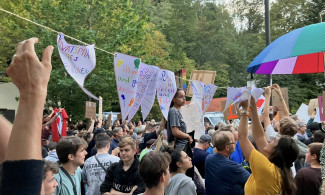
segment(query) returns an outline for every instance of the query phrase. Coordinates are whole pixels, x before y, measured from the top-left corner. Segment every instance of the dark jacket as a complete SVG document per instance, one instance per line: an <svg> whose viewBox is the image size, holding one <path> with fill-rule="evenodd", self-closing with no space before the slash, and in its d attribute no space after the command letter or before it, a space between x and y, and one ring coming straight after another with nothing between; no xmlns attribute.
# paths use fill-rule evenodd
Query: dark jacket
<svg viewBox="0 0 325 195"><path fill-rule="evenodd" d="M136 190L134 191L134 195L142 193L145 191L145 186L142 179L140 177L138 173L138 159L135 157L134 161L131 166L127 171L122 170L123 165L123 161L121 160L117 163L112 164L109 168L106 174L105 179L105 180L100 187L100 191L101 193L110 192L111 188L112 188L117 191L125 193L130 193L133 187L136 185L138 186Z"/></svg>

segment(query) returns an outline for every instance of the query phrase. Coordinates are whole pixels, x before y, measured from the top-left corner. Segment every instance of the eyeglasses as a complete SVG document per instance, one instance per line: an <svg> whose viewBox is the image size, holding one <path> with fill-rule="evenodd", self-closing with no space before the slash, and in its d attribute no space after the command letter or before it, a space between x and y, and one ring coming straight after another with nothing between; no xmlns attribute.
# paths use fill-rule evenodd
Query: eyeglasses
<svg viewBox="0 0 325 195"><path fill-rule="evenodd" d="M234 142L230 143L226 144L227 145L235 144L234 145L237 143L232 143Z"/></svg>

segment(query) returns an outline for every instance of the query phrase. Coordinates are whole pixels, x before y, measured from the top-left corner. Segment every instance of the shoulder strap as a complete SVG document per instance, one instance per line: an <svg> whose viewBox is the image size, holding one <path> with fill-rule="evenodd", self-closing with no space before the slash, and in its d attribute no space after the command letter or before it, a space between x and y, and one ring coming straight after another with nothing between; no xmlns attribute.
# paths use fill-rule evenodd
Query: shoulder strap
<svg viewBox="0 0 325 195"><path fill-rule="evenodd" d="M71 177L69 173L61 166L60 167L60 168L64 174L68 177L70 181L73 186L74 195L78 195L77 194L76 186Z"/></svg>
<svg viewBox="0 0 325 195"><path fill-rule="evenodd" d="M105 168L99 160L95 154L95 158L98 163L105 172L108 170L106 169Z"/></svg>

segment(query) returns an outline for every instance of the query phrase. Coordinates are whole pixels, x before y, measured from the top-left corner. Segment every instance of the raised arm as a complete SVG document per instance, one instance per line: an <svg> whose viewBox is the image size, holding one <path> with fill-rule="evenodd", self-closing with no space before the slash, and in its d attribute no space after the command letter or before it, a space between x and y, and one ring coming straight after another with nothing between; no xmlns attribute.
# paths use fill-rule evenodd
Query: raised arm
<svg viewBox="0 0 325 195"><path fill-rule="evenodd" d="M7 150L8 144L12 129L12 124L6 119L1 115L0 116L0 164L4 161L6 152Z"/></svg>
<svg viewBox="0 0 325 195"><path fill-rule="evenodd" d="M265 155L263 148L267 145L267 142L263 128L259 120L258 115L255 99L252 96L251 101L251 112L252 128L252 132L253 138L257 146L258 151Z"/></svg>
<svg viewBox="0 0 325 195"><path fill-rule="evenodd" d="M248 100L241 102L239 106L242 107L240 118L240 121L238 129L238 138L240 143L240 147L245 158L246 159L248 160L251 152L254 148L254 147L248 138Z"/></svg>
<svg viewBox="0 0 325 195"><path fill-rule="evenodd" d="M270 111L269 113L270 106L269 108L270 103L271 93L271 87L266 87L265 90L265 100L263 112L262 116L263 114L264 128L266 129L268 125L271 125L271 123L269 115Z"/></svg>
<svg viewBox="0 0 325 195"><path fill-rule="evenodd" d="M16 53L13 57L12 62L7 70L7 74L12 78L13 82L17 87L19 89L20 95L18 110L9 141L8 148L5 159L6 160L42 159L41 150L41 137L42 117L44 105L47 93L47 87L49 80L52 67L51 64L51 57L53 50L53 46L48 46L43 53L42 61L39 60L34 50L34 45L38 42L38 38L32 38L18 44Z"/></svg>
<svg viewBox="0 0 325 195"><path fill-rule="evenodd" d="M276 92L280 99L280 105L278 105L279 117L279 121L284 118L289 117L289 111L287 106L283 98L283 96L279 86L277 84L273 84L272 87L272 89Z"/></svg>

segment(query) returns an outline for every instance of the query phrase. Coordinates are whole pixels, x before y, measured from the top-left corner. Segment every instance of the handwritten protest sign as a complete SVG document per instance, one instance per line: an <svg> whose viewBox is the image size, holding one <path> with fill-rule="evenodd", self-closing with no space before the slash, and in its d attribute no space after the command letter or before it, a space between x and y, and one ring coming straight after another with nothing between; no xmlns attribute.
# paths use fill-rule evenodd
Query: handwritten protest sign
<svg viewBox="0 0 325 195"><path fill-rule="evenodd" d="M191 83L192 90L193 94L191 101L191 103L195 103L198 108L198 110L202 116L203 113L202 104L204 93L204 83L199 81L193 80Z"/></svg>
<svg viewBox="0 0 325 195"><path fill-rule="evenodd" d="M151 66L143 63L141 63L139 71L139 77L138 79L136 95L134 103L129 111L128 120L130 120L133 118L141 104L142 100L143 99L145 94L149 87L152 76L159 70L159 68L155 66ZM148 107L149 111L151 108L152 107Z"/></svg>
<svg viewBox="0 0 325 195"><path fill-rule="evenodd" d="M162 113L166 120L168 120L168 114L170 105L173 98L176 93L177 88L176 85L175 79L174 72L168 71L169 70L160 69L158 74L157 85L156 87L157 91L157 97Z"/></svg>
<svg viewBox="0 0 325 195"><path fill-rule="evenodd" d="M128 115L130 109L134 103L137 89L137 85L141 60L138 58L119 53L114 53L114 66L117 89L119 97L119 101L121 110L122 121L124 121Z"/></svg>
<svg viewBox="0 0 325 195"><path fill-rule="evenodd" d="M64 36L61 32L57 38L57 44L59 53L62 61L66 70L69 74L78 84L85 93L98 101L98 97L95 96L90 92L84 88L84 81L88 74L90 74L95 67L96 65L96 58L95 54L94 45L82 46L69 44L65 41Z"/></svg>
<svg viewBox="0 0 325 195"><path fill-rule="evenodd" d="M196 103L190 103L190 104L183 106L182 106L180 111L183 117L183 119L187 127L187 132L191 132L191 131L195 130L194 138L197 139L199 139L201 135L203 135L205 132L203 120L203 116L199 113L198 106L197 108Z"/></svg>
<svg viewBox="0 0 325 195"><path fill-rule="evenodd" d="M86 104L85 111L86 109L85 113L85 117L88 118L94 118L95 120L96 116L96 104L97 103L93 102L86 101Z"/></svg>
<svg viewBox="0 0 325 195"><path fill-rule="evenodd" d="M149 113L154 103L156 94L156 87L157 83L158 75L160 69L157 66L157 70L156 68L155 71L150 80L148 89L146 91L141 102L140 101L141 107L142 116L143 120L145 120Z"/></svg>
<svg viewBox="0 0 325 195"><path fill-rule="evenodd" d="M307 121L312 117L308 115L308 105L307 105L303 103L302 103L298 110L297 110L296 114L299 118L304 120L304 124L305 123L309 122Z"/></svg>
<svg viewBox="0 0 325 195"><path fill-rule="evenodd" d="M241 90L239 88L229 87L227 89L227 98L226 103L224 109L223 113L224 112L229 108L230 104L231 105L243 94Z"/></svg>
<svg viewBox="0 0 325 195"><path fill-rule="evenodd" d="M204 86L204 96L203 98L204 102L203 113L205 113L211 102L211 99L212 101L214 95L218 88L218 87L212 84L209 84Z"/></svg>

